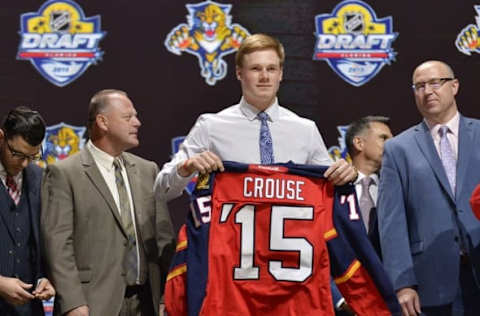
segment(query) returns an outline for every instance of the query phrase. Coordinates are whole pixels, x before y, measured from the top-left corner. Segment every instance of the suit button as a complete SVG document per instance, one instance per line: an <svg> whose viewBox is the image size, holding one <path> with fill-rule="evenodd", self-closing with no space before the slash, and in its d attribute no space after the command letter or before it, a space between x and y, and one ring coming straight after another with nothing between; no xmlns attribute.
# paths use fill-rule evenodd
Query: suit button
<svg viewBox="0 0 480 316"><path fill-rule="evenodd" d="M17 263L21 263L19 262L22 260L18 259L16 261Z"/></svg>
<svg viewBox="0 0 480 316"><path fill-rule="evenodd" d="M13 204L10 208L11 211L14 211L16 208ZM17 214L19 213L15 214L18 216Z"/></svg>
<svg viewBox="0 0 480 316"><path fill-rule="evenodd" d="M455 242L458 242L459 241L459 237L457 236L455 236L454 239Z"/></svg>
<svg viewBox="0 0 480 316"><path fill-rule="evenodd" d="M127 240L126 242L125 240L123 244L124 246L125 248L128 244Z"/></svg>
<svg viewBox="0 0 480 316"><path fill-rule="evenodd" d="M21 247L21 243L19 243L21 242L17 243L17 247Z"/></svg>
<svg viewBox="0 0 480 316"><path fill-rule="evenodd" d="M8 253L11 255L13 255L14 251L13 250L9 250Z"/></svg>

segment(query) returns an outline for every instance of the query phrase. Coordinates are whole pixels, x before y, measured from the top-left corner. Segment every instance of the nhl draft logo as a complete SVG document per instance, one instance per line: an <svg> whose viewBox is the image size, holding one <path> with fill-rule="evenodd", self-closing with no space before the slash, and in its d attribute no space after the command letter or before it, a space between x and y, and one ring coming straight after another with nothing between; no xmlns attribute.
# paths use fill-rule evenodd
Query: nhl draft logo
<svg viewBox="0 0 480 316"><path fill-rule="evenodd" d="M348 0L340 3L335 7L331 14L320 14L315 17L316 37L316 43L313 60L325 60L332 69L343 79L350 84L357 87L362 86L378 74L385 64L389 64L395 60L395 53L391 46L398 34L393 32L391 17L382 18L378 19L372 8L361 0Z"/></svg>
<svg viewBox="0 0 480 316"><path fill-rule="evenodd" d="M346 145L346 138L345 140L346 133L349 127L349 125L344 125L340 126L337 126L337 129L340 135L340 137L338 137L338 142L339 146L333 146L328 149L329 154L333 161L336 161L343 158L344 159L348 162L350 163L351 162L351 158L348 152Z"/></svg>
<svg viewBox="0 0 480 316"><path fill-rule="evenodd" d="M232 5L226 4L222 4L211 1L207 1L196 4L185 4L189 13L187 17L188 24L182 23L175 27L168 35L164 43L168 51L179 56L184 52L197 56L200 65L202 78L203 76L207 84L212 86L225 77L227 72L227 64L222 58L227 55L237 51L244 38L250 34L245 28L238 24L231 24L232 17L229 13L231 9Z"/></svg>
<svg viewBox="0 0 480 316"><path fill-rule="evenodd" d="M37 12L22 14L20 19L21 31L20 29L21 40L18 50L17 59L30 61L40 74L54 85L62 87L67 85L82 75L91 64L96 64L104 53L99 48L99 43L106 33L100 30L100 16L86 17L81 7L76 3L70 0L50 0L43 4Z"/></svg>
<svg viewBox="0 0 480 316"><path fill-rule="evenodd" d="M462 53L470 56L474 52L480 54L480 41L479 37L480 29L480 5L475 5L474 8L478 14L475 18L477 25L470 24L463 29L458 35L455 44L458 50Z"/></svg>
<svg viewBox="0 0 480 316"><path fill-rule="evenodd" d="M42 144L43 150L43 159L40 163L41 166L44 166L55 163L56 161L64 159L74 154L84 147L85 141L83 137L87 128L85 127L69 125L63 122L46 128L46 134Z"/></svg>

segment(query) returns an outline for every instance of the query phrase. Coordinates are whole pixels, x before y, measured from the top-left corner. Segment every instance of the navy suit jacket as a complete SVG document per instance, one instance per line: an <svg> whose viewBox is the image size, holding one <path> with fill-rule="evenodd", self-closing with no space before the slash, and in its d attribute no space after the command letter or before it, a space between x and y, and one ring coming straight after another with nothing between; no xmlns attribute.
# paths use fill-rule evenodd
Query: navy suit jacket
<svg viewBox="0 0 480 316"><path fill-rule="evenodd" d="M474 268L480 277L478 254L480 242L480 223L473 215L469 203L469 199L474 188L480 181L480 121L460 116L458 142L458 154L456 178L456 193L452 192L445 172L427 125L423 122L407 130L386 142L381 171L377 209L379 224L380 241L384 265L394 285L395 290L407 287L416 287L419 294L422 306L432 306L452 303L456 294L459 277L460 259L460 236L456 227L461 226L466 233L466 247L472 259Z"/></svg>
<svg viewBox="0 0 480 316"><path fill-rule="evenodd" d="M42 169L34 164L30 164L24 169L22 193L28 200L30 206L32 230L31 232L33 239L34 248L32 253L35 257L35 263L33 269L35 273L35 280L44 276L39 236L40 216L40 209L41 205L40 200L40 192L42 176ZM5 209L10 203L9 199L8 194L0 194L0 206L2 209L0 212L0 243L13 238L13 227L8 227L6 219L4 217ZM10 277L14 274L13 266L9 265L5 258L0 255L0 275ZM34 315L43 315L43 310L41 301L37 300L34 304ZM0 313L2 311L4 304L8 304L4 300L0 298ZM1 190L5 190L4 186Z"/></svg>

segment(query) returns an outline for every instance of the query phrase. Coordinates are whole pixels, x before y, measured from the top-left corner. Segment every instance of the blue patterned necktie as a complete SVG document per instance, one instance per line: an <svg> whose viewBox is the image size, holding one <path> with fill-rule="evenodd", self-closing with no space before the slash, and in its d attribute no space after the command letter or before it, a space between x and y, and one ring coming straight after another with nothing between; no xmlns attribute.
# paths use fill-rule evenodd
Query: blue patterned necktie
<svg viewBox="0 0 480 316"><path fill-rule="evenodd" d="M137 254L135 230L133 222L128 194L124 180L121 171L121 165L118 157L113 163L115 170L115 176L119 199L121 217L123 225L128 237L128 244L124 260L124 265L126 272L126 277L127 285L135 285L136 283L138 271L138 261Z"/></svg>
<svg viewBox="0 0 480 316"><path fill-rule="evenodd" d="M270 164L274 163L273 146L271 134L267 122L269 117L267 113L263 112L259 112L257 116L261 122L260 133L259 144L260 152L261 164Z"/></svg>
<svg viewBox="0 0 480 316"><path fill-rule="evenodd" d="M456 158L450 143L447 136L449 129L447 126L441 126L438 132L440 136L440 141L439 145L440 157L446 173L449 182L453 193L455 196L456 174Z"/></svg>

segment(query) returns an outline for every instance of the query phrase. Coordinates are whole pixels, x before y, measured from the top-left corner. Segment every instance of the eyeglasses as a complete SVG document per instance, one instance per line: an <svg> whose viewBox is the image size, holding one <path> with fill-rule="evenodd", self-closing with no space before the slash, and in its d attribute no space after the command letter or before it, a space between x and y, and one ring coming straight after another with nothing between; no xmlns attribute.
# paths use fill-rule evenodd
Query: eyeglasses
<svg viewBox="0 0 480 316"><path fill-rule="evenodd" d="M412 85L413 90L417 92L423 92L425 89L427 85L431 87L432 90L436 90L440 88L448 81L454 80L456 78L434 78L426 82L419 82Z"/></svg>
<svg viewBox="0 0 480 316"><path fill-rule="evenodd" d="M42 157L42 147L40 150L37 154L31 155L27 155L21 152L14 150L6 140L6 142L7 146L12 155L15 159L22 160L37 161L41 159Z"/></svg>

